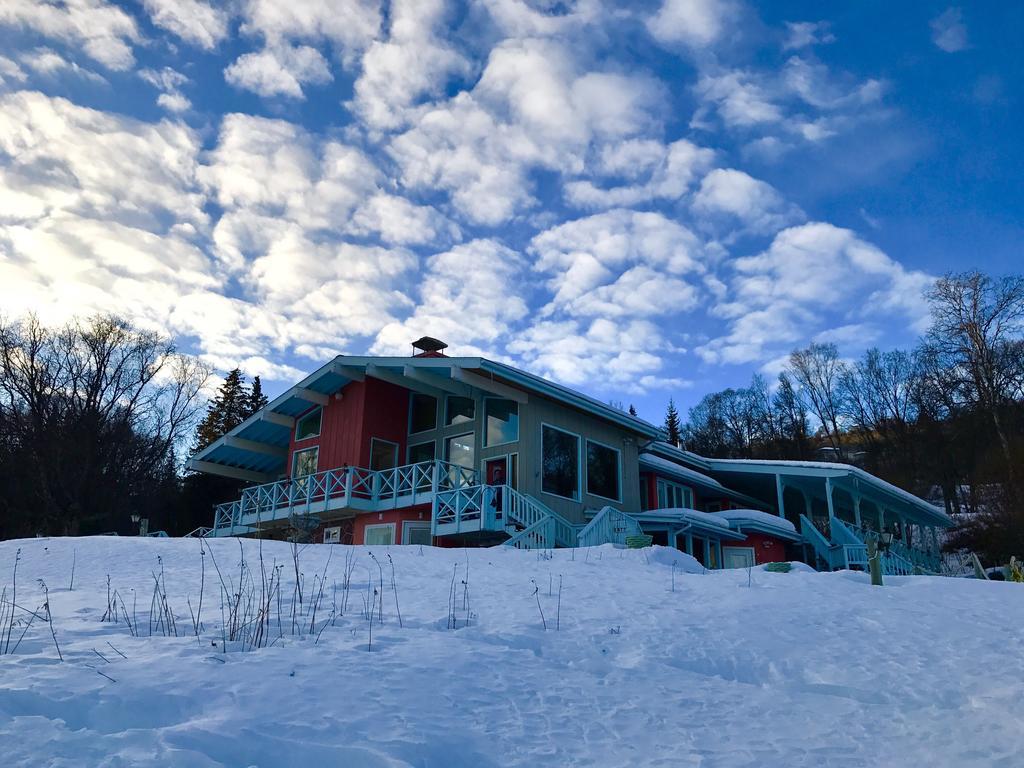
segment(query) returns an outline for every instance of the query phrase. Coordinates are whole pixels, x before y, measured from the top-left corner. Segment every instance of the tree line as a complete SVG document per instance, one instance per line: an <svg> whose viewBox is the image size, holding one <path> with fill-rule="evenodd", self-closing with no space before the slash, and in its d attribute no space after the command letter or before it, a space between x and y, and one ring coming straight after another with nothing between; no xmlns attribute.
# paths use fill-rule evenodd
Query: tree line
<svg viewBox="0 0 1024 768"><path fill-rule="evenodd" d="M943 504L959 523L947 543L950 548L968 547L999 563L1024 553L1024 514L1021 469L1024 458L1024 277L995 278L976 271L941 277L927 293L931 324L913 349L867 350L858 360L843 359L834 344L816 343L794 351L772 387L763 375L755 375L748 386L710 393L691 409L684 424L671 400L666 413L665 429L670 439L700 454L719 458L824 459L856 463L882 478Z"/></svg>
<svg viewBox="0 0 1024 768"><path fill-rule="evenodd" d="M151 530L163 529L178 536L212 520L212 504L236 493L239 483L181 473L184 458L231 429L266 403L258 377L247 388L240 370L230 372L213 400L203 395L211 373L197 358L179 353L168 338L107 314L50 328L33 315L18 321L0 320L0 539L40 535L134 534L138 530L131 515L148 519Z"/></svg>

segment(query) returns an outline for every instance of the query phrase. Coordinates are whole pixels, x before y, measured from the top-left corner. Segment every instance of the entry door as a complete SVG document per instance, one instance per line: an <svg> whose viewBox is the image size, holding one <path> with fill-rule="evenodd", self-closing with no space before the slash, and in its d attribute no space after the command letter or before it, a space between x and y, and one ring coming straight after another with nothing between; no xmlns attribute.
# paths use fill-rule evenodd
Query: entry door
<svg viewBox="0 0 1024 768"><path fill-rule="evenodd" d="M508 460L507 456L486 460L485 468L486 484L491 485L502 485L509 484L508 465Z"/></svg>
<svg viewBox="0 0 1024 768"><path fill-rule="evenodd" d="M753 548L739 547L723 547L723 567L727 569L732 568L745 568L752 567L755 563L755 554Z"/></svg>

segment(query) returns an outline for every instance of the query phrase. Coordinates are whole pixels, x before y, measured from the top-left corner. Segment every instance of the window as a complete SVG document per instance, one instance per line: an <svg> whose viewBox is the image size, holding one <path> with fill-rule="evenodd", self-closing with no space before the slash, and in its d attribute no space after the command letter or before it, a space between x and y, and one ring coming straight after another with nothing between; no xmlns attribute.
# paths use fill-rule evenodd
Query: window
<svg viewBox="0 0 1024 768"><path fill-rule="evenodd" d="M395 528L395 523L386 524L368 525L364 531L364 544L368 546L386 546L394 544Z"/></svg>
<svg viewBox="0 0 1024 768"><path fill-rule="evenodd" d="M295 430L295 438L297 441L319 436L321 431L322 411L321 407L300 418L297 422Z"/></svg>
<svg viewBox="0 0 1024 768"><path fill-rule="evenodd" d="M403 523L402 540L402 545L421 545L430 546L432 542L431 535L431 527L429 522L407 521Z"/></svg>
<svg viewBox="0 0 1024 768"><path fill-rule="evenodd" d="M485 409L484 444L490 446L513 442L519 440L519 422L518 405L516 401L497 398L487 398L484 402Z"/></svg>
<svg viewBox="0 0 1024 768"><path fill-rule="evenodd" d="M397 466L398 458L398 444L376 438L372 438L370 452L370 470L384 470L393 468Z"/></svg>
<svg viewBox="0 0 1024 768"><path fill-rule="evenodd" d="M455 396L448 396L447 402L446 425L452 425L471 422L475 419L475 401L470 398Z"/></svg>
<svg viewBox="0 0 1024 768"><path fill-rule="evenodd" d="M450 437L445 441L446 447L446 460L452 464L469 469L475 469L475 441L473 432L467 434Z"/></svg>
<svg viewBox="0 0 1024 768"><path fill-rule="evenodd" d="M294 478L302 477L316 473L318 468L318 457L319 447L311 448L295 452L293 459L293 472L292 474Z"/></svg>
<svg viewBox="0 0 1024 768"><path fill-rule="evenodd" d="M542 427L542 490L547 493L575 500L579 498L579 437L546 425Z"/></svg>
<svg viewBox="0 0 1024 768"><path fill-rule="evenodd" d="M586 444L587 448L587 493L616 501L620 500L620 484L619 451L604 445L588 440Z"/></svg>
<svg viewBox="0 0 1024 768"><path fill-rule="evenodd" d="M436 448L434 440L409 446L408 451L408 463L412 464L434 460L436 455Z"/></svg>
<svg viewBox="0 0 1024 768"><path fill-rule="evenodd" d="M693 506L692 490L687 487L671 482L659 479L657 482L658 498L658 502L659 508L668 509L685 508L690 510Z"/></svg>
<svg viewBox="0 0 1024 768"><path fill-rule="evenodd" d="M341 529L339 525L335 527L329 527L324 529L323 538L323 543L328 544L336 544L340 543L341 535Z"/></svg>
<svg viewBox="0 0 1024 768"><path fill-rule="evenodd" d="M412 393L410 403L410 434L436 429L437 424L437 399L429 395L418 393Z"/></svg>

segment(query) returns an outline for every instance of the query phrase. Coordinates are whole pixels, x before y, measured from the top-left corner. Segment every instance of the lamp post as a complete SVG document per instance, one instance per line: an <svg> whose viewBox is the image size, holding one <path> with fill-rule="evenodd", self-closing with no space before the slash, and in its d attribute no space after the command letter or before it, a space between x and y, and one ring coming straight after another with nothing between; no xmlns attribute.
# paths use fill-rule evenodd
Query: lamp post
<svg viewBox="0 0 1024 768"><path fill-rule="evenodd" d="M139 535L139 524L141 517L139 514L131 514L131 520L135 529L137 535Z"/></svg>

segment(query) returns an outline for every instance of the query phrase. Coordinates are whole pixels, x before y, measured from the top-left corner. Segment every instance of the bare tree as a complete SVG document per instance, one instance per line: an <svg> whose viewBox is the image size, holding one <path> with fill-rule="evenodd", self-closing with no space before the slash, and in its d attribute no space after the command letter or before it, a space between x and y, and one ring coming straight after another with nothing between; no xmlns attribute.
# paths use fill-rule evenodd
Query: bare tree
<svg viewBox="0 0 1024 768"><path fill-rule="evenodd" d="M937 281L927 296L931 305L931 323L926 342L943 370L947 372L958 392L986 412L992 422L1007 468L1007 477L1012 487L1017 485L1010 439L1004 420L1004 412L1022 388L1021 335L1024 330L1024 277L1017 276L995 279L975 271L959 274L950 274Z"/></svg>
<svg viewBox="0 0 1024 768"><path fill-rule="evenodd" d="M839 456L843 457L842 424L844 411L843 392L843 380L847 367L840 358L835 344L814 343L806 348L796 350L790 354L790 372L798 384L801 393L806 399L814 416L819 420L830 444Z"/></svg>
<svg viewBox="0 0 1024 768"><path fill-rule="evenodd" d="M102 530L119 524L131 511L147 514L156 486L176 482L175 453L185 443L202 402L201 390L209 371L194 358L178 355L169 340L112 316L99 316L52 330L31 316L20 322L0 321L0 430L8 439L0 451L6 483L0 490L0 506L9 527L19 520L20 532L76 533L85 520Z"/></svg>

